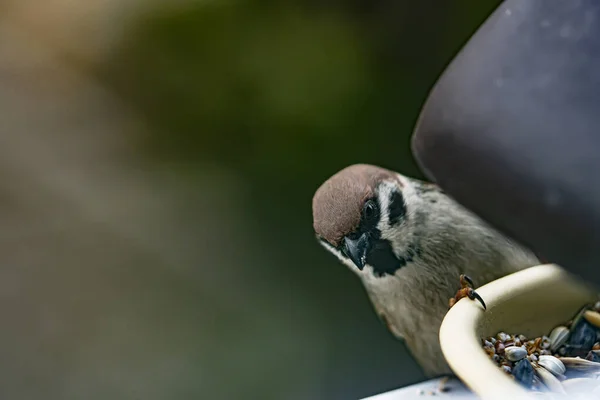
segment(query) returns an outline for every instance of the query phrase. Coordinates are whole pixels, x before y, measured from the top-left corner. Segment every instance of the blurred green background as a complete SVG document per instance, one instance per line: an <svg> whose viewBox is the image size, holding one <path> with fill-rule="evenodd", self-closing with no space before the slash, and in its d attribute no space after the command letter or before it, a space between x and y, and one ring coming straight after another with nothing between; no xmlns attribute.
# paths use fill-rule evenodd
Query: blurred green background
<svg viewBox="0 0 600 400"><path fill-rule="evenodd" d="M407 1L321 0L267 1L117 0L74 3L67 0L50 0L46 3L14 0L3 2L0 24L0 96L3 130L0 140L0 217L3 222L0 232L0 309L4 323L0 335L0 397L60 399L351 399L372 395L420 381L424 377L403 346L378 321L358 279L317 244L312 231L311 198L318 185L338 170L355 162L373 163L420 178L408 145L420 108L441 71L500 1Z"/></svg>

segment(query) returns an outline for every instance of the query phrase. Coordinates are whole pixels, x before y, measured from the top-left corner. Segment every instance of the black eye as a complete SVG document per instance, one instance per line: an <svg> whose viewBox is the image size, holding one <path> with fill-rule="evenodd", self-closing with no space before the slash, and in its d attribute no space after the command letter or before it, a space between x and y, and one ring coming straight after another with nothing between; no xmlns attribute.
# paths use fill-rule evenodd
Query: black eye
<svg viewBox="0 0 600 400"><path fill-rule="evenodd" d="M365 220L369 222L373 222L374 219L377 215L377 207L376 203L372 200L368 200L365 204L363 208L363 215Z"/></svg>

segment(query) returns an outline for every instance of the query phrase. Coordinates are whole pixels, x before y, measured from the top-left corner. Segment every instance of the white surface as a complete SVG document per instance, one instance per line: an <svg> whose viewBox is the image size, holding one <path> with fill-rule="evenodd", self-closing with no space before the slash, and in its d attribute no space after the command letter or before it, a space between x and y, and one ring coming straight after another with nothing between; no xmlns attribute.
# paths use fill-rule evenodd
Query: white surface
<svg viewBox="0 0 600 400"><path fill-rule="evenodd" d="M460 382L456 379L451 379L445 386L450 389L445 392L441 392L437 391L439 385L440 379L435 379L423 382L363 399L364 400L425 400L432 399L467 400L465 399L474 400L478 398Z"/></svg>

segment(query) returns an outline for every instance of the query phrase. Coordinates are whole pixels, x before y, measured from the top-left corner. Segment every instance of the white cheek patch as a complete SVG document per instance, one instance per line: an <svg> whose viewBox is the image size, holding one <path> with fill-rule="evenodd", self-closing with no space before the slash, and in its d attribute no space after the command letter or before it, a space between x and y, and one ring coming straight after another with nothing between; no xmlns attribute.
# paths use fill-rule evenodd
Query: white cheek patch
<svg viewBox="0 0 600 400"><path fill-rule="evenodd" d="M396 183L390 181L386 181L379 185L377 189L378 195L377 197L378 199L380 211L380 220L378 224L378 229L381 231L389 226L389 203L391 194L395 189Z"/></svg>
<svg viewBox="0 0 600 400"><path fill-rule="evenodd" d="M413 185L407 180L400 180L400 183L396 181L392 180L381 183L377 189L378 195L378 199L381 212L381 216L377 228L381 233L381 237L391 242L393 250L397 257L401 257L406 250L411 230L411 215L412 211L408 204L415 204L419 201L414 197L418 195ZM390 203L393 193L400 191L405 209L405 215L397 224L394 220L394 226L390 226L390 215L392 206Z"/></svg>
<svg viewBox="0 0 600 400"><path fill-rule="evenodd" d="M402 182L403 186L401 190L398 186L398 182L392 181L385 181L377 187L379 205L381 214L380 220L377 227L382 234L382 238L392 239L396 234L397 228L391 228L389 219L390 215L390 200L393 192L400 190L403 198L406 204L406 195L414 194L414 192L407 182Z"/></svg>
<svg viewBox="0 0 600 400"><path fill-rule="evenodd" d="M404 198L405 204L418 204L420 200L416 189L414 185L407 182L406 182L402 190L402 194Z"/></svg>

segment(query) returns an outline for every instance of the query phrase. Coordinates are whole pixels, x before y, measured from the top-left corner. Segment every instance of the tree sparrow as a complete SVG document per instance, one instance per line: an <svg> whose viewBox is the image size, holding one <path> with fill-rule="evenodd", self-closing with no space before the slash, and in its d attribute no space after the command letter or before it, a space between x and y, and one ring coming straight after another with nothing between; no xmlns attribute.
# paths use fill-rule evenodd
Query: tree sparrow
<svg viewBox="0 0 600 400"><path fill-rule="evenodd" d="M452 374L442 354L438 337L440 325L449 307L462 297L478 298L477 294L473 291L471 277L479 284L483 284L519 270L539 264L538 258L531 252L505 237L448 196L436 185L409 178L398 173L372 165L358 164L339 171L320 186L313 197L313 226L320 244L359 276L376 312L394 336L403 340L428 377ZM462 289L457 293L458 276Z"/></svg>

